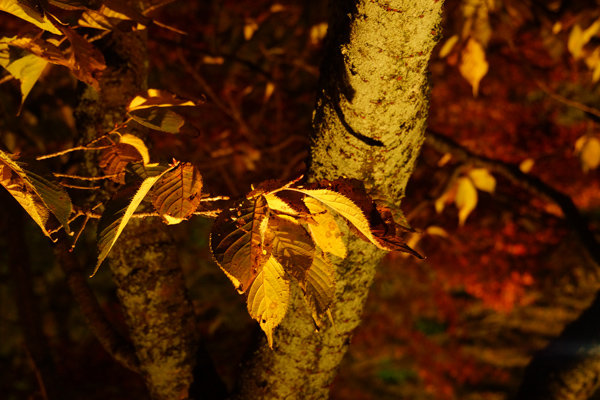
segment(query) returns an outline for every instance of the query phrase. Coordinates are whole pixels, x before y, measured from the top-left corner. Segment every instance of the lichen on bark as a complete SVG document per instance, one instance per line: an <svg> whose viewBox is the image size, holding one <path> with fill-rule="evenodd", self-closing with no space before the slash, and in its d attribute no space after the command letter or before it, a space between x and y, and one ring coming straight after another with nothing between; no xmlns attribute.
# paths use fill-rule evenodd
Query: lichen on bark
<svg viewBox="0 0 600 400"><path fill-rule="evenodd" d="M441 34L441 20L442 0L385 2L374 0L349 1L331 0L327 45L321 67L320 90L313 118L314 127L308 176L310 180L333 179L344 176L361 180L377 197L399 206L423 140L426 124L430 87L427 68L430 55ZM316 333L308 310L297 287L293 291L293 297L287 316L275 332L274 349L270 350L264 340L253 352L245 363L236 393L236 399L323 399L328 397L329 387L350 341L352 333L359 323L364 303L378 263L385 253L347 233L349 254L345 260L336 260L336 296L332 312L336 327L328 326Z"/></svg>

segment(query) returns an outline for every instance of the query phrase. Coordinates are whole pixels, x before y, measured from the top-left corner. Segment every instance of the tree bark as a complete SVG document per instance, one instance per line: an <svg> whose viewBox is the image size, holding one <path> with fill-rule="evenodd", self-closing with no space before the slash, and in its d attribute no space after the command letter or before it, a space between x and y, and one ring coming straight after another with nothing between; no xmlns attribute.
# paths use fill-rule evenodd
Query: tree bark
<svg viewBox="0 0 600 400"><path fill-rule="evenodd" d="M197 398L220 399L226 397L226 390L205 351L201 348L196 328L194 309L186 289L183 274L177 256L177 248L165 225L157 219L130 221L108 257L113 277L139 364L139 368L152 397L157 400ZM126 105L135 95L146 89L147 65L148 61L145 35L139 32L125 33L113 31L101 45L107 60L107 67L100 80L100 94L89 87L83 93L78 111L78 122L86 144L111 129L124 118ZM195 372L203 375L195 378L204 382L201 390L208 394L190 393ZM87 160L87 173L99 175L97 160L91 157ZM196 354L204 356L200 363L196 366ZM103 198L94 201L107 201Z"/></svg>
<svg viewBox="0 0 600 400"><path fill-rule="evenodd" d="M376 197L398 206L423 141L428 111L430 87L427 68L432 49L441 37L441 19L442 1L432 0L383 2L368 0L353 1L331 0L327 48L321 69L320 89L313 118L314 129L309 172L309 180L333 179L344 176L361 180ZM335 327L329 325L316 333L310 314L297 286L293 286L291 304L285 319L275 332L273 351L268 347L264 338L245 363L236 393L236 399L323 399L328 397L329 388L355 329L359 324L364 303L377 265L385 253L354 237L347 232L349 253L347 258L334 260L336 268L336 295L332 311Z"/></svg>

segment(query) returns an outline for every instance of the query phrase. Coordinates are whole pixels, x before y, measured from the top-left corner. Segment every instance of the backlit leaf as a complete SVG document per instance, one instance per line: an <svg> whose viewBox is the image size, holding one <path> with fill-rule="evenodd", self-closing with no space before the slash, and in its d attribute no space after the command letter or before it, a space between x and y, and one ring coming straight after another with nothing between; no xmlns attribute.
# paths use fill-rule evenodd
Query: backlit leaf
<svg viewBox="0 0 600 400"><path fill-rule="evenodd" d="M583 172L586 172L597 168L600 164L600 141L598 137L585 135L578 139L576 143L576 152L579 156Z"/></svg>
<svg viewBox="0 0 600 400"><path fill-rule="evenodd" d="M202 178L198 170L191 163L181 163L178 167L162 176L153 189L153 204L156 210L163 219L169 224L173 224L178 223L189 218L200 204L202 184Z"/></svg>
<svg viewBox="0 0 600 400"><path fill-rule="evenodd" d="M129 221L137 208L156 182L167 172L173 169L176 165L165 169L161 173L147 178L141 182L135 182L122 187L107 204L98 224L97 232L99 251L98 261L92 276L96 273L99 267L106 257Z"/></svg>
<svg viewBox="0 0 600 400"><path fill-rule="evenodd" d="M148 149L142 139L136 136L129 134L123 134L120 138L119 143L123 144L127 144L133 146L138 152L142 156L143 164L149 164L150 160Z"/></svg>
<svg viewBox="0 0 600 400"><path fill-rule="evenodd" d="M334 216L325 208L321 202L311 197L307 197L303 200L311 213L316 224L309 224L308 227L315 244L324 251L341 258L345 258L347 254L347 250L344 242L342 238L342 232Z"/></svg>
<svg viewBox="0 0 600 400"><path fill-rule="evenodd" d="M568 49L575 59L580 59L583 55L583 48L600 30L600 20L597 20L586 29L584 31L579 24L575 24L572 29L567 43Z"/></svg>
<svg viewBox="0 0 600 400"><path fill-rule="evenodd" d="M46 223L50 212L54 215L64 228L66 232L71 233L67 222L72 210L71 200L66 192L55 179L51 172L41 163L35 160L23 160L15 161L6 153L0 151L0 165L3 170L2 174L4 178L2 183L42 229L48 237ZM7 181L6 177L11 177Z"/></svg>
<svg viewBox="0 0 600 400"><path fill-rule="evenodd" d="M273 348L273 331L283 319L288 309L290 293L289 282L283 267L272 255L267 260L256 278L253 282L248 294L247 306L250 316L259 322L261 329L265 332L270 347Z"/></svg>
<svg viewBox="0 0 600 400"><path fill-rule="evenodd" d="M111 147L102 151L100 158L99 164L101 168L106 175L118 175L110 179L120 183L125 183L125 170L128 164L133 162L142 161L143 157L135 147L129 144L123 143L118 143Z"/></svg>
<svg viewBox="0 0 600 400"><path fill-rule="evenodd" d="M14 78L19 80L21 89L22 97L21 105L23 104L27 96L37 81L48 64L48 61L22 50L8 45L12 39L10 38L4 38L0 40L0 65L6 69Z"/></svg>
<svg viewBox="0 0 600 400"><path fill-rule="evenodd" d="M531 158L528 158L524 160L519 164L519 169L524 173L529 173L533 167L535 163L535 160Z"/></svg>
<svg viewBox="0 0 600 400"><path fill-rule="evenodd" d="M482 78L487 74L489 67L487 60L486 62L485 52L481 44L477 40L470 38L461 53L461 61L459 66L459 70L461 74L471 85L473 89L473 94L476 98L477 94L478 96L479 84Z"/></svg>
<svg viewBox="0 0 600 400"><path fill-rule="evenodd" d="M316 325L319 327L323 316L330 307L335 295L335 269L333 265L322 251L317 248L313 262L307 273L305 291L304 289L305 298Z"/></svg>
<svg viewBox="0 0 600 400"><path fill-rule="evenodd" d="M148 128L169 133L177 134L179 133L191 136L195 136L197 132L182 116L166 108L158 107L146 108L138 109L129 112L129 116L138 123Z"/></svg>
<svg viewBox="0 0 600 400"><path fill-rule="evenodd" d="M132 99L127 107L127 112L138 110L157 107L189 106L196 106L197 104L192 101L180 98L167 91L155 89L149 89L146 93L139 95Z"/></svg>
<svg viewBox="0 0 600 400"><path fill-rule="evenodd" d="M476 207L478 199L476 189L471 180L467 177L459 177L457 183L457 190L455 199L455 203L459 211L459 225L463 226L467 218L474 208Z"/></svg>
<svg viewBox="0 0 600 400"><path fill-rule="evenodd" d="M306 273L312 264L314 256L315 246L308 232L298 223L281 216L273 215L269 220L266 235L272 243L272 256L282 265L286 272L296 279L304 289L306 278Z"/></svg>
<svg viewBox="0 0 600 400"><path fill-rule="evenodd" d="M213 225L210 236L210 244L212 253L217 263L234 284L239 293L243 293L247 291L271 254L272 240L266 237L267 225L270 219L268 205L263 195L254 200L243 199L236 206L225 210L221 213Z"/></svg>
<svg viewBox="0 0 600 400"><path fill-rule="evenodd" d="M55 27L48 17L47 13L39 2L35 0L28 2L20 2L16 0L0 0L0 11L4 11L33 24L42 29L57 35L62 35L61 31Z"/></svg>
<svg viewBox="0 0 600 400"><path fill-rule="evenodd" d="M490 173L487 169L483 168L477 168L469 171L468 175L477 189L490 193L494 192L496 184L496 180Z"/></svg>
<svg viewBox="0 0 600 400"><path fill-rule="evenodd" d="M442 46L439 53L439 57L442 58L446 57L452 50L455 45L458 41L459 40L459 36L457 35L453 35L445 41L445 42Z"/></svg>
<svg viewBox="0 0 600 400"><path fill-rule="evenodd" d="M101 52L91 43L86 39L81 36L68 26L64 26L60 25L60 28L71 44L71 53L69 59L69 67L74 75L81 81L93 87L98 91L100 90L98 79L101 73L106 67L105 61Z"/></svg>

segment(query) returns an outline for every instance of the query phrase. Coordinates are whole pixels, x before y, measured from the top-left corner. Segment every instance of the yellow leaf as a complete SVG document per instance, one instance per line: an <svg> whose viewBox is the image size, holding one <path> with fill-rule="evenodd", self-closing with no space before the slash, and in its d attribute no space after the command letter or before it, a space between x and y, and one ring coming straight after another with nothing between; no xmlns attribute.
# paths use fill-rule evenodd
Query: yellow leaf
<svg viewBox="0 0 600 400"><path fill-rule="evenodd" d="M159 107L188 106L193 106L197 105L193 101L182 99L167 91L155 89L148 89L146 94L137 96L128 104L127 109L129 112L148 108Z"/></svg>
<svg viewBox="0 0 600 400"><path fill-rule="evenodd" d="M311 197L307 197L303 200L313 216L314 221L318 224L309 224L308 226L312 237L316 245L324 251L332 254L343 259L347 254L347 250L344 242L342 238L342 233L338 224L335 218L321 202Z"/></svg>
<svg viewBox="0 0 600 400"><path fill-rule="evenodd" d="M270 347L273 348L273 331L283 319L287 311L290 296L289 281L282 266L272 255L265 264L262 270L257 276L252 285L248 294L248 298L247 305L250 316L259 322L261 329L265 332Z"/></svg>
<svg viewBox="0 0 600 400"><path fill-rule="evenodd" d="M441 227L432 225L427 228L426 231L429 235L443 237L445 238L449 236L447 232L442 228Z"/></svg>
<svg viewBox="0 0 600 400"><path fill-rule="evenodd" d="M249 20L246 24L243 29L244 37L247 41L251 39L255 32L258 30L259 26L255 21Z"/></svg>
<svg viewBox="0 0 600 400"><path fill-rule="evenodd" d="M312 265L307 274L305 294L305 298L315 323L319 328L322 317L329 309L335 295L335 268L323 252L317 249L315 253L315 257Z"/></svg>
<svg viewBox="0 0 600 400"><path fill-rule="evenodd" d="M271 210L281 212L287 214L294 215L298 215L298 212L291 207L284 201L273 193L269 193L263 197L267 200L268 206Z"/></svg>
<svg viewBox="0 0 600 400"><path fill-rule="evenodd" d="M453 35L447 40L446 41L440 50L439 55L440 58L445 58L451 51L459 39L459 35Z"/></svg>
<svg viewBox="0 0 600 400"><path fill-rule="evenodd" d="M328 29L328 23L326 22L322 22L318 24L311 27L310 32L310 40L311 44L315 45L322 41L326 34Z"/></svg>
<svg viewBox="0 0 600 400"><path fill-rule="evenodd" d="M435 201L435 208L437 213L439 214L444 210L445 206L449 199L450 194L449 191L447 191Z"/></svg>
<svg viewBox="0 0 600 400"><path fill-rule="evenodd" d="M600 164L600 140L594 136L586 137L585 143L581 147L579 154L580 159L583 171L586 172L590 170L596 169Z"/></svg>
<svg viewBox="0 0 600 400"><path fill-rule="evenodd" d="M519 164L519 169L524 173L529 173L533 167L535 163L535 162L533 159L529 158L524 160Z"/></svg>
<svg viewBox="0 0 600 400"><path fill-rule="evenodd" d="M476 189L471 180L467 177L459 177L457 184L458 184L457 191L455 199L455 203L459 211L459 225L463 226L467 218L472 211L476 206L478 201Z"/></svg>
<svg viewBox="0 0 600 400"><path fill-rule="evenodd" d="M567 43L568 49L575 59L580 59L583 55L583 48L591 39L594 36L600 31L600 20L597 20L589 27L584 31L579 24L575 24L572 29Z"/></svg>
<svg viewBox="0 0 600 400"><path fill-rule="evenodd" d="M471 179L475 187L480 190L485 191L489 193L493 193L495 189L496 183L495 178L491 175L487 169L481 168L470 170L468 175Z"/></svg>
<svg viewBox="0 0 600 400"><path fill-rule="evenodd" d="M0 41L0 66L4 67L14 78L19 80L21 89L22 97L21 105L23 104L27 96L48 64L47 60L19 49L19 55L14 58L8 45L13 38L2 38Z"/></svg>
<svg viewBox="0 0 600 400"><path fill-rule="evenodd" d="M600 78L600 46L594 49L594 51L589 54L585 57L585 62L588 68L593 71L592 74L592 80L595 84Z"/></svg>
<svg viewBox="0 0 600 400"><path fill-rule="evenodd" d="M269 100L273 93L275 89L275 85L271 82L268 82L266 85L264 94L263 101L266 102Z"/></svg>
<svg viewBox="0 0 600 400"><path fill-rule="evenodd" d="M441 167L448 163L451 159L452 157L450 153L445 153L438 162L437 166Z"/></svg>
<svg viewBox="0 0 600 400"><path fill-rule="evenodd" d="M471 85L473 89L473 94L476 98L477 94L478 96L479 84L482 78L487 74L489 67L488 61L486 61L484 49L478 41L472 38L470 38L462 51L461 62L459 68L461 74Z"/></svg>
<svg viewBox="0 0 600 400"><path fill-rule="evenodd" d="M148 149L142 139L130 134L122 134L119 143L129 144L135 148L139 152L142 157L143 163L145 165L149 164L150 160Z"/></svg>
<svg viewBox="0 0 600 400"><path fill-rule="evenodd" d="M352 201L340 193L325 189L299 189L291 188L287 190L298 191L314 198L330 208L346 219L360 231L367 239L378 247L385 249L373 235L369 223L362 210Z"/></svg>
<svg viewBox="0 0 600 400"><path fill-rule="evenodd" d="M555 36L556 35L562 30L562 23L559 21L555 23L552 28L552 32Z"/></svg>
<svg viewBox="0 0 600 400"><path fill-rule="evenodd" d="M31 2L23 2L15 0L0 0L0 11L4 11L31 23L42 29L57 35L62 35L61 31L56 28L49 19L48 14L45 10L36 8L35 6L29 7L24 5Z"/></svg>

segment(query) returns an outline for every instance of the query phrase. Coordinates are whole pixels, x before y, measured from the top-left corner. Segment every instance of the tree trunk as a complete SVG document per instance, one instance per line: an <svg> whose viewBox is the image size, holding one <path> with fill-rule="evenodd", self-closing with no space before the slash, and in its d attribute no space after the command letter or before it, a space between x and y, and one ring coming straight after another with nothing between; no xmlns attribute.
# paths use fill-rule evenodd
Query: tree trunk
<svg viewBox="0 0 600 400"><path fill-rule="evenodd" d="M224 398L226 394L224 384L216 375L212 363L205 359L196 368L196 353L206 355L199 345L194 310L186 289L183 274L177 256L177 249L165 225L157 219L130 221L109 255L108 259L118 294L139 363L139 368L153 399ZM101 93L89 87L83 93L78 111L78 122L85 142L89 143L100 135L112 129L116 123L123 121L126 105L135 95L146 89L147 65L146 38L141 32L125 33L114 31L101 44L104 54L111 54L107 59L107 68L100 79ZM195 385L196 389L212 394L208 396L190 393L195 371L203 374L197 380L211 380L199 386ZM97 159L87 161L88 173L97 175Z"/></svg>
<svg viewBox="0 0 600 400"><path fill-rule="evenodd" d="M427 66L433 48L441 36L441 21L442 1L428 0L409 2L393 1L385 3L371 0L349 1L331 0L327 51L322 62L320 88L313 120L314 129L309 174L310 180L333 179L344 176L361 180L376 197L398 206L423 141L428 111L430 87ZM285 319L275 332L273 351L268 347L264 338L245 363L236 393L236 399L322 399L328 397L329 388L355 329L359 324L364 303L377 265L385 253L351 235L344 235L349 238L347 259L334 261L336 268L336 296L332 311L335 327L327 326L317 333L298 286L294 287L291 304Z"/></svg>

